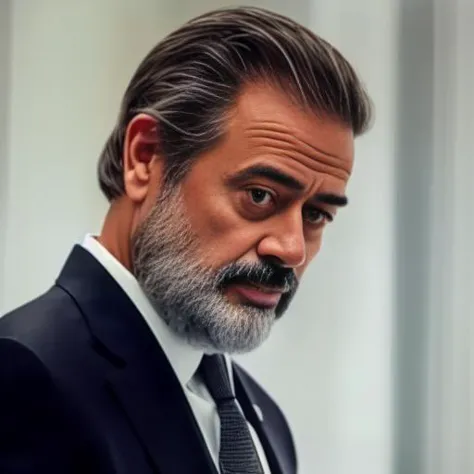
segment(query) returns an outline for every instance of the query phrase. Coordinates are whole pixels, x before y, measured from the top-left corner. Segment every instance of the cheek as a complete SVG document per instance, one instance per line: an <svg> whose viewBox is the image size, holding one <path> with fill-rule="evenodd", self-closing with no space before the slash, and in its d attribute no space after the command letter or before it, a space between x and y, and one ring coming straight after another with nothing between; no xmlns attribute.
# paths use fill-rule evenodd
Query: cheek
<svg viewBox="0 0 474 474"><path fill-rule="evenodd" d="M212 266L218 267L237 260L257 247L258 237L252 224L245 220L238 214L227 195L221 194L200 193L200 195L192 198L185 196L185 202L193 230L198 237L203 255Z"/></svg>

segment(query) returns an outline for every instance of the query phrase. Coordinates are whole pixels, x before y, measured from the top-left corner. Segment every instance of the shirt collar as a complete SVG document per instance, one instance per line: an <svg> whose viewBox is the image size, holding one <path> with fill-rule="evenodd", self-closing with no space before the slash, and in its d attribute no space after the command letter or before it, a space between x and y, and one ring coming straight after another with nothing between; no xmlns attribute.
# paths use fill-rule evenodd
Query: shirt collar
<svg viewBox="0 0 474 474"><path fill-rule="evenodd" d="M183 387L187 384L197 370L203 355L203 351L189 345L171 330L153 307L133 275L104 247L98 241L94 236L88 234L81 245L94 256L108 272L127 295L145 320L163 350Z"/></svg>

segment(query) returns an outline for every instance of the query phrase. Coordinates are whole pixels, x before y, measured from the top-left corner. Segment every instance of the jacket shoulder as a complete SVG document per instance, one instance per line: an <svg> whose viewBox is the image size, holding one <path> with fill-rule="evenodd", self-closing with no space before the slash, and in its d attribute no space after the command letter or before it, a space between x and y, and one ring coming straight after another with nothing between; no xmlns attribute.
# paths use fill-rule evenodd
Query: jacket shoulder
<svg viewBox="0 0 474 474"><path fill-rule="evenodd" d="M40 356L44 353L58 350L67 347L69 335L74 334L77 338L86 328L79 309L70 295L59 287L53 286L48 292L0 317L0 337L16 340ZM45 362L45 358L39 357Z"/></svg>

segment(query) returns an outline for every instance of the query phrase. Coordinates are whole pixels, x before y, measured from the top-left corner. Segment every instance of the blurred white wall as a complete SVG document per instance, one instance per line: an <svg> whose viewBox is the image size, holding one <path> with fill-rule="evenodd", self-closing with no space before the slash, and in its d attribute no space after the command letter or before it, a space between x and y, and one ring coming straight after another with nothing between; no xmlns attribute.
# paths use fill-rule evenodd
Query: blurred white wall
<svg viewBox="0 0 474 474"><path fill-rule="evenodd" d="M474 3L467 0L459 0L450 5L441 0L435 0L435 86L434 91L435 171L432 183L432 197L435 204L432 209L431 234L430 310L431 318L427 358L429 367L426 394L426 474L474 473L474 294L473 290L474 274L474 223L472 205L472 196L474 169L474 143L472 139L474 127L474 64L472 52L474 41Z"/></svg>
<svg viewBox="0 0 474 474"><path fill-rule="evenodd" d="M329 0L269 1L252 3L280 10L309 26L339 47L361 73L377 106L377 121L372 133L358 142L355 173L349 194L351 203L328 233L323 251L309 271L296 302L275 331L270 341L259 351L241 359L282 405L294 430L299 452L301 473L350 474L389 474L392 470L392 380L391 375L394 310L394 137L397 99L396 95L398 6L397 0L386 2ZM65 2L50 0L22 0L13 3L10 25L12 33L10 55L0 54L0 65L10 64L9 125L0 129L8 139L7 163L2 162L2 188L8 183L6 200L2 195L4 241L0 241L1 274L0 313L9 310L50 287L70 249L87 231L98 231L106 206L96 183L96 163L99 152L115 120L120 98L135 67L152 45L190 16L229 3L216 0L175 2L162 0Z"/></svg>

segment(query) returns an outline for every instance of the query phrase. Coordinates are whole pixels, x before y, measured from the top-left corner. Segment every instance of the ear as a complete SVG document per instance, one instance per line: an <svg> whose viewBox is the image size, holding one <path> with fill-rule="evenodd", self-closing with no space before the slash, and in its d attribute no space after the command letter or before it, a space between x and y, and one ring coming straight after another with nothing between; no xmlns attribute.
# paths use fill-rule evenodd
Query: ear
<svg viewBox="0 0 474 474"><path fill-rule="evenodd" d="M161 172L162 164L158 154L159 143L158 124L155 118L145 114L139 114L130 121L126 129L124 147L124 161L123 161L125 193L131 200L137 203L143 202L149 193L157 190L153 189L157 186L156 175L157 171Z"/></svg>

